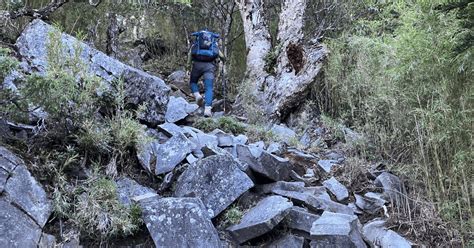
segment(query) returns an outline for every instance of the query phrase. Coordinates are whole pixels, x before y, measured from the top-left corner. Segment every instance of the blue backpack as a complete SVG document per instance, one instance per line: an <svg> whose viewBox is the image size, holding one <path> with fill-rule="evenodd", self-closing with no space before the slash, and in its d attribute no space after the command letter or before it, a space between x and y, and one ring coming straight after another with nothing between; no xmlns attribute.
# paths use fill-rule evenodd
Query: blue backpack
<svg viewBox="0 0 474 248"><path fill-rule="evenodd" d="M202 30L197 32L190 34L195 37L195 39L191 49L191 53L194 60L205 62L211 62L215 60L219 56L219 52L218 43L219 35L215 33L206 30Z"/></svg>

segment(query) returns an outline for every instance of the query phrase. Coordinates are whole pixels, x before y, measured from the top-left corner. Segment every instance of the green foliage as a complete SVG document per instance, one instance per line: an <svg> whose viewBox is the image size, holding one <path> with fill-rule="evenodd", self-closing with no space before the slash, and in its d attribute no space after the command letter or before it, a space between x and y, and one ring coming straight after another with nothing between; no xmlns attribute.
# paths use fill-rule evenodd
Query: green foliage
<svg viewBox="0 0 474 248"><path fill-rule="evenodd" d="M224 213L224 220L226 225L233 225L238 223L241 219L243 215L243 214L242 210L238 207L236 206L234 206L230 208Z"/></svg>
<svg viewBox="0 0 474 248"><path fill-rule="evenodd" d="M231 133L235 135L241 134L245 132L246 128L244 125L234 118L233 117L229 117L225 116L227 117L222 117L217 119L209 118L200 118L194 123L194 127L195 127L205 132L210 132L214 130L215 129L219 129L227 133Z"/></svg>
<svg viewBox="0 0 474 248"><path fill-rule="evenodd" d="M471 193L473 188L468 182L472 181L473 142L472 129L474 90L472 86L473 70L473 50L472 46L460 52L457 45L460 41L457 34L464 29L454 13L442 13L434 9L435 3L430 1L415 3L403 2L381 4L379 13L358 21L339 38L330 40L329 45L332 51L328 63L324 85L328 92L329 98L320 98L320 106L332 106L325 111L330 117L347 120L346 124L357 128L370 136L375 148L374 153L398 163L412 164L410 176L419 175L418 179L424 182L431 198L440 203L450 202L454 204L441 204L441 209L448 219L458 220L461 225L466 225L472 217Z"/></svg>
<svg viewBox="0 0 474 248"><path fill-rule="evenodd" d="M257 125L250 125L247 129L245 134L246 134L251 142L263 141L267 143L276 141L277 139L276 135L270 130L261 126Z"/></svg>
<svg viewBox="0 0 474 248"><path fill-rule="evenodd" d="M124 206L118 201L115 182L104 178L101 178L91 181L87 186L83 188L83 193L78 196L78 201L75 210L70 217L81 229L82 233L92 237L111 237L121 235L125 236L131 234L138 229L141 223L139 208L136 207L128 208Z"/></svg>
<svg viewBox="0 0 474 248"><path fill-rule="evenodd" d="M264 69L267 73L271 74L275 74L275 68L277 64L277 60L279 55L282 48L282 44L278 44L270 51L265 55L264 60L265 64Z"/></svg>

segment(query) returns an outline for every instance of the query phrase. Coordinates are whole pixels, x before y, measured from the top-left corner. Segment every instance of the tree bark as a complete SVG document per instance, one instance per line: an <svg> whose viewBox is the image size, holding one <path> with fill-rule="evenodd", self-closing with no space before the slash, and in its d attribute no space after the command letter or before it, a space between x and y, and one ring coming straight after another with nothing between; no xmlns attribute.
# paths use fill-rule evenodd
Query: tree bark
<svg viewBox="0 0 474 248"><path fill-rule="evenodd" d="M270 35L264 17L262 0L247 0L240 2L239 6L243 22L247 49L247 62L246 83L252 83L254 88L252 93L256 96L257 103L272 120L282 120L295 108L303 102L312 83L314 83L322 67L324 59L328 53L325 45L306 43L303 31L304 23L304 15L308 0L287 0L283 2L277 36L277 44L274 48L278 54L275 72L271 74L265 71L265 57L271 50Z"/></svg>

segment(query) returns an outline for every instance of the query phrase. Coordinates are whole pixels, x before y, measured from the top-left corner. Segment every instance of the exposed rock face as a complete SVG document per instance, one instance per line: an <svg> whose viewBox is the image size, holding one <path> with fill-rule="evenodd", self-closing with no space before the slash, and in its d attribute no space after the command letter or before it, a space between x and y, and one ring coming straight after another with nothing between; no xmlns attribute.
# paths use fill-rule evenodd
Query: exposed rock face
<svg viewBox="0 0 474 248"><path fill-rule="evenodd" d="M331 177L331 178L323 182L323 185L337 197L335 198L339 201L342 201L348 198L349 196L349 194L347 188L339 182L333 177Z"/></svg>
<svg viewBox="0 0 474 248"><path fill-rule="evenodd" d="M148 171L158 175L166 173L172 171L180 162L184 160L191 151L193 144L184 134L180 133L171 138L163 144L159 144L159 142L155 141L151 142L144 147L139 148L138 158L142 166Z"/></svg>
<svg viewBox="0 0 474 248"><path fill-rule="evenodd" d="M360 229L360 224L358 219L356 216L329 212L324 212L319 219L315 221L311 229L311 239L315 240L311 243L311 247L319 248L326 247L352 247L363 248L367 247L361 236Z"/></svg>
<svg viewBox="0 0 474 248"><path fill-rule="evenodd" d="M239 168L238 162L228 155L214 155L201 160L189 166L185 172L181 175L176 184L175 196L180 197L197 197L202 200L206 208L212 211L212 217L215 217L231 204L235 200L253 186L251 179L243 172Z"/></svg>
<svg viewBox="0 0 474 248"><path fill-rule="evenodd" d="M145 223L154 241L156 247L194 247L199 248L220 247L220 242L217 231L212 224L210 216L200 199L196 198L160 198L156 196L140 200L139 203L142 209L142 215Z"/></svg>
<svg viewBox="0 0 474 248"><path fill-rule="evenodd" d="M120 203L126 206L130 206L132 203L132 198L150 193L155 193L155 191L154 190L147 187L145 187L139 184L135 181L129 178L125 177L120 179L116 181L117 186L117 190L118 196Z"/></svg>
<svg viewBox="0 0 474 248"><path fill-rule="evenodd" d="M0 247L36 247L41 237L41 230L49 217L51 212L51 203L42 187L31 175L21 159L4 147L0 146L0 171L2 171L3 178L0 182L0 186L3 190L0 200L0 231Z"/></svg>
<svg viewBox="0 0 474 248"><path fill-rule="evenodd" d="M168 103L167 110L165 116L166 121L172 123L176 122L185 118L190 114L197 110L200 107L196 104L191 104L187 102L184 98L171 96Z"/></svg>
<svg viewBox="0 0 474 248"><path fill-rule="evenodd" d="M242 243L251 239L257 237L270 231L285 218L293 204L286 198L279 196L269 196L260 201L257 205L248 211L242 218L239 224L234 225L228 228L228 229L234 238L238 243Z"/></svg>
<svg viewBox="0 0 474 248"><path fill-rule="evenodd" d="M74 56L77 46L81 49L80 57L91 74L97 76L102 79L106 87L110 86L112 82L120 79L124 80L126 92L126 99L127 103L137 106L146 103L146 109L141 119L152 124L158 124L164 121L164 116L168 100L169 87L161 79L131 67L122 63L91 47L71 36L66 34L61 34L61 40L62 44L65 48L65 56ZM48 65L48 55L49 33L60 31L38 19L34 19L25 29L17 41L16 45L22 58L28 62L30 72L36 72L43 74L47 71Z"/></svg>
<svg viewBox="0 0 474 248"><path fill-rule="evenodd" d="M388 230L385 226L385 221L380 219L376 219L364 225L362 232L364 236L370 243L371 247L378 247L387 248L392 247L403 248L407 248L412 247L411 242L410 242L392 230Z"/></svg>

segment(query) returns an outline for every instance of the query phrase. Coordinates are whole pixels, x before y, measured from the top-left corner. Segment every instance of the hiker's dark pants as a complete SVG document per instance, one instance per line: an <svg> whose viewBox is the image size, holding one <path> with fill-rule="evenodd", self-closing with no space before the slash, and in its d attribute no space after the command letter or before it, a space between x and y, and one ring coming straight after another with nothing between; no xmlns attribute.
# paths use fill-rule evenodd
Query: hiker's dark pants
<svg viewBox="0 0 474 248"><path fill-rule="evenodd" d="M205 106L212 106L213 96L213 87L214 75L216 67L215 62L207 62L193 61L193 64L190 79L190 83L191 89L193 93L199 92L198 82L202 75L204 80L205 96Z"/></svg>

